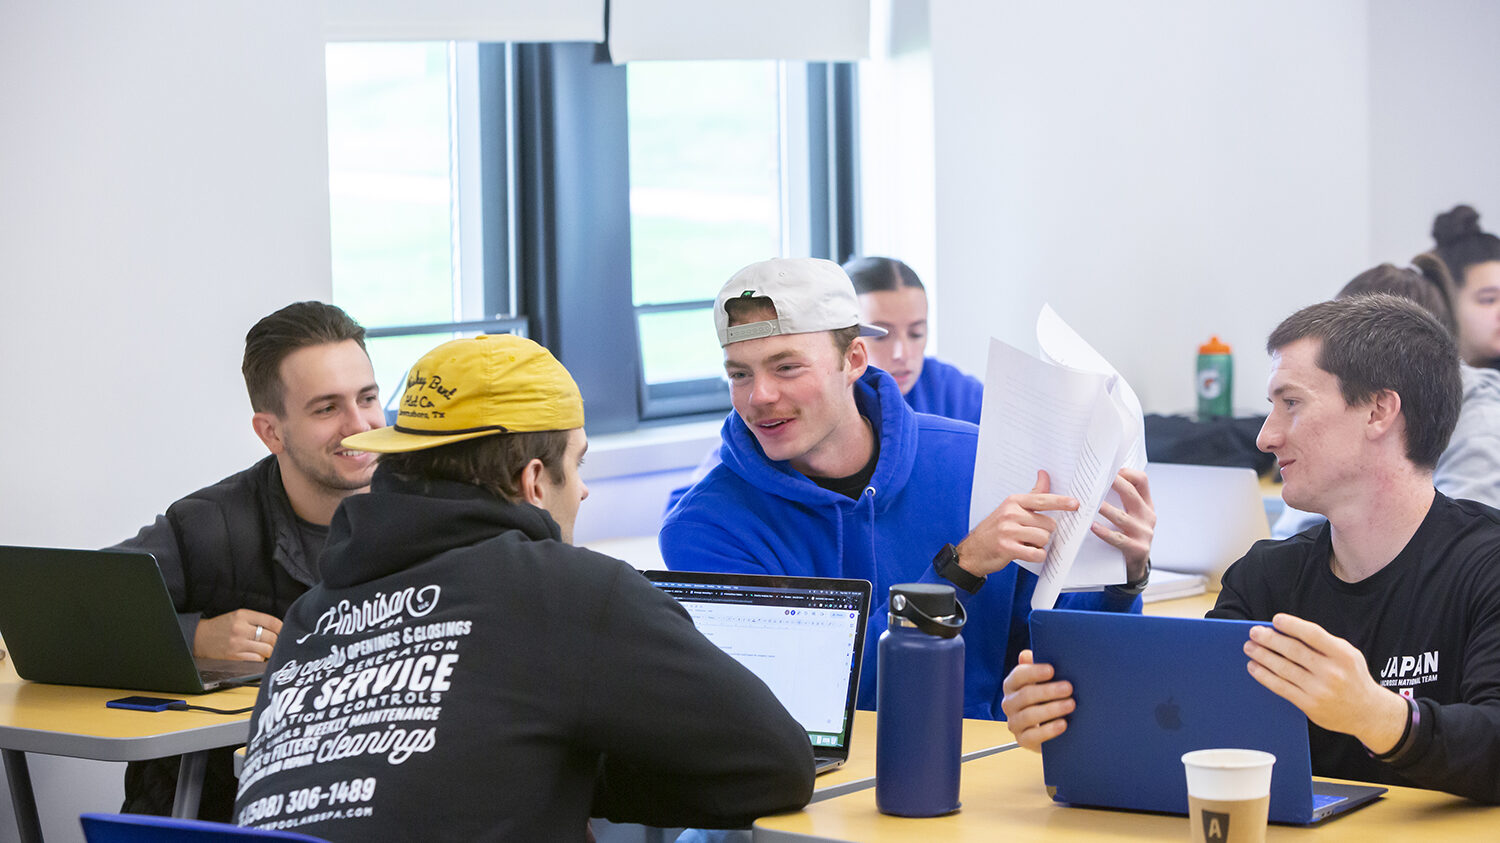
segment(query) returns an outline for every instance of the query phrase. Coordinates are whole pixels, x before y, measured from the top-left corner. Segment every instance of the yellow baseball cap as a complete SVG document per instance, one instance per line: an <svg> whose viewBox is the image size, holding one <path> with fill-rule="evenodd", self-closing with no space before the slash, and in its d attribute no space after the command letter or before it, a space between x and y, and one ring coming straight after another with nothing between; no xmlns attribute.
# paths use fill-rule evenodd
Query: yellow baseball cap
<svg viewBox="0 0 1500 843"><path fill-rule="evenodd" d="M547 349L528 339L513 335L482 335L443 343L420 358L408 374L395 425L352 435L341 441L346 448L382 453L411 452L499 433L569 430L585 425L581 393L569 373Z"/></svg>

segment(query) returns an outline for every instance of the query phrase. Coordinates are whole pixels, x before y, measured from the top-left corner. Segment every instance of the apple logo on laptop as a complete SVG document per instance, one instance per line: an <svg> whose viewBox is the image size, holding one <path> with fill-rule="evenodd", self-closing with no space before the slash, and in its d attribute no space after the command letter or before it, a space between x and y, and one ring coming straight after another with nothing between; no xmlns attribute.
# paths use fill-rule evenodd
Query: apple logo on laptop
<svg viewBox="0 0 1500 843"><path fill-rule="evenodd" d="M1175 731L1180 729L1183 725L1180 715L1180 708L1170 696L1167 701L1156 706L1154 714L1157 722L1163 729Z"/></svg>

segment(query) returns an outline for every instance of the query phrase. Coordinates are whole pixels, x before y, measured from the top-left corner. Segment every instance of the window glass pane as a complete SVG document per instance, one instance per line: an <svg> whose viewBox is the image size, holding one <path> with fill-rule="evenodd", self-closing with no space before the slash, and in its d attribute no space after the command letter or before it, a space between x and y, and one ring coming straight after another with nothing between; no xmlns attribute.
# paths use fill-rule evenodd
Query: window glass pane
<svg viewBox="0 0 1500 843"><path fill-rule="evenodd" d="M721 378L724 372L721 354L718 347L711 308L697 308L688 310L640 314L638 323L642 358L653 363L646 368L646 382L650 384L706 378Z"/></svg>
<svg viewBox="0 0 1500 843"><path fill-rule="evenodd" d="M389 410L397 409L395 402L405 389L405 377L411 366L425 353L445 341L455 338L457 334L432 333L428 334L369 338L365 342L379 386L383 406ZM387 419L394 421L390 412Z"/></svg>
<svg viewBox="0 0 1500 843"><path fill-rule="evenodd" d="M367 327L451 321L455 316L450 151L450 47L447 43L329 44L326 53L328 92L333 299ZM383 385L389 374L377 369Z"/></svg>
<svg viewBox="0 0 1500 843"><path fill-rule="evenodd" d="M636 306L713 298L722 282L741 266L779 254L781 241L779 86L777 62L639 62L628 65L628 88L633 299ZM719 375L723 368L708 311L642 314L639 326L647 383Z"/></svg>

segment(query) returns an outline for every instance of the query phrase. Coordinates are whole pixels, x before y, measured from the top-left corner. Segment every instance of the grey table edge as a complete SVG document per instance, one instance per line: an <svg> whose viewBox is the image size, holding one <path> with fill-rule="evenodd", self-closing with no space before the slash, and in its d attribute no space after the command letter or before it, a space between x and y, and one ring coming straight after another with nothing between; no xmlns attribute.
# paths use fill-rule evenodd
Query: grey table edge
<svg viewBox="0 0 1500 843"><path fill-rule="evenodd" d="M196 816L208 750L245 743L249 735L249 719L237 719L163 734L127 737L92 736L74 733L0 726L0 742L10 787L13 810L23 843L41 843L40 823L25 756L27 752L110 762L140 761L177 755L183 756L173 811L176 817ZM160 712L164 717L176 712Z"/></svg>
<svg viewBox="0 0 1500 843"><path fill-rule="evenodd" d="M0 726L0 749L6 749L103 761L141 761L246 743L249 735L249 721L246 717L189 729L154 735L127 737L90 736L74 733ZM170 716L177 712L161 712L156 716Z"/></svg>

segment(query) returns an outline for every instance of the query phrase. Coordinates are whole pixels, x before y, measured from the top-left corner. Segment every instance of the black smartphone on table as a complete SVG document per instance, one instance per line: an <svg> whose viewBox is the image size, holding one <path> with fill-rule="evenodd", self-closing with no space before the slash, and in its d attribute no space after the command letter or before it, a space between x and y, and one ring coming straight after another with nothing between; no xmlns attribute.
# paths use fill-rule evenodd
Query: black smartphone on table
<svg viewBox="0 0 1500 843"><path fill-rule="evenodd" d="M186 702L185 700L147 696L128 696L107 701L106 706L112 708L157 712L167 710L172 705Z"/></svg>

